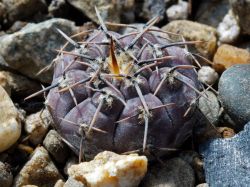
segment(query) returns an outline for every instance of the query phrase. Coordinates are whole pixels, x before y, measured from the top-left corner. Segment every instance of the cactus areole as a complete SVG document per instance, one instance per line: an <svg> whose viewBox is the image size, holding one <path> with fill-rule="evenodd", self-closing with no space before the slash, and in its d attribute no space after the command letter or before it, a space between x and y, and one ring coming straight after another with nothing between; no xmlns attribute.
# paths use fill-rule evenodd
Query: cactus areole
<svg viewBox="0 0 250 187"><path fill-rule="evenodd" d="M116 32L109 31L97 11L97 15L101 24L100 28L89 32L87 39L83 42L76 42L61 31L59 31L66 40L76 48L71 51L65 51L61 49L55 61L56 62L52 85L45 90L50 89L46 103L53 117L56 129L60 134L65 142L70 146L75 153L91 157L102 151L107 150L119 153L138 151L149 154L152 150L157 154L164 154L182 145L185 140L191 136L194 125L201 120L201 116L193 104L201 94L199 90L200 86L190 55L183 46L196 42L181 42L173 43L168 38L168 34L156 27L151 26L156 22L157 18L151 20L142 27L128 26L130 31L120 35Z"/></svg>

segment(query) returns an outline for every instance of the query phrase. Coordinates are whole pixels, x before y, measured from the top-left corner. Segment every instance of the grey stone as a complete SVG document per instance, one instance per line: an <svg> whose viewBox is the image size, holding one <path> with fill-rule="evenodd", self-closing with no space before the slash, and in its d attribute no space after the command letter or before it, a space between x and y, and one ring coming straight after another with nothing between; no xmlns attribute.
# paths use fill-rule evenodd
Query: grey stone
<svg viewBox="0 0 250 187"><path fill-rule="evenodd" d="M13 176L10 170L11 169L7 167L4 163L0 162L0 186L3 187L10 187L12 184L13 180Z"/></svg>
<svg viewBox="0 0 250 187"><path fill-rule="evenodd" d="M25 19L34 15L38 13L39 12L46 12L47 8L46 1L44 0L2 0L2 1L6 8L8 22L10 22L12 23L17 20Z"/></svg>
<svg viewBox="0 0 250 187"><path fill-rule="evenodd" d="M195 20L201 23L209 25L215 27L217 27L219 24L223 19L223 18L227 13L230 8L230 6L228 0L201 0L200 2L200 6L198 7L197 12L195 16Z"/></svg>
<svg viewBox="0 0 250 187"><path fill-rule="evenodd" d="M83 187L86 186L82 183L78 181L71 177L70 176L66 182L65 181L64 187Z"/></svg>
<svg viewBox="0 0 250 187"><path fill-rule="evenodd" d="M165 12L166 11L165 4L164 0L144 0L142 7L142 10L141 15L144 19L149 20L156 16L162 16L159 18L163 19Z"/></svg>
<svg viewBox="0 0 250 187"><path fill-rule="evenodd" d="M48 11L50 15L58 17L60 16L61 17L67 15L69 11L69 7L65 0L52 0L48 8Z"/></svg>
<svg viewBox="0 0 250 187"><path fill-rule="evenodd" d="M204 98L205 97L200 97L199 102L199 108L202 112L207 118L210 122L211 124L216 125L217 125L219 120L220 114L219 116L220 108L219 101L214 93L210 91L206 91L205 94L206 95L208 99Z"/></svg>
<svg viewBox="0 0 250 187"><path fill-rule="evenodd" d="M225 110L229 115L232 119L232 120L238 124L238 129L242 128L243 125L249 121L250 121L250 101L249 97L250 89L250 64L244 64L240 65L235 65L226 70L222 75L220 79L218 88L219 92L219 97Z"/></svg>
<svg viewBox="0 0 250 187"><path fill-rule="evenodd" d="M62 177L56 167L51 160L47 151L42 147L37 147L30 157L30 160L26 163L18 174L15 178L14 185L12 186L17 187L18 187L26 185L34 185L46 187L53 187L56 182L60 179L62 179Z"/></svg>
<svg viewBox="0 0 250 187"><path fill-rule="evenodd" d="M239 20L239 23L241 28L243 32L249 35L250 35L250 13L249 15L250 9L250 1L248 0L229 0L229 1L234 13L238 16Z"/></svg>
<svg viewBox="0 0 250 187"><path fill-rule="evenodd" d="M60 163L64 163L66 160L70 152L67 146L62 140L59 134L54 130L50 130L46 136L43 142L44 147L46 148L56 161Z"/></svg>
<svg viewBox="0 0 250 187"><path fill-rule="evenodd" d="M97 23L99 23L97 16L96 17L95 7L97 7L100 12L102 18L107 21L118 22L118 24L121 20L122 13L126 11L126 13L131 12L133 15L134 5L134 0L123 1L103 0L76 0L67 0L69 1L66 1L79 10L93 21ZM134 20L130 20L131 23Z"/></svg>
<svg viewBox="0 0 250 187"><path fill-rule="evenodd" d="M23 98L28 96L41 89L42 89L40 85L36 82L32 80L27 78L24 76L7 71L0 71L0 85L2 85L3 81L4 78L7 85L8 83L8 86L11 94L12 93L16 96L23 97Z"/></svg>
<svg viewBox="0 0 250 187"><path fill-rule="evenodd" d="M194 172L192 168L188 163L183 160L179 158L173 158L164 162L164 166L160 165L153 165L152 168L149 168L149 172L146 175L143 182L143 186L146 187L163 187L161 186L172 187L182 186L189 187L193 187L195 183L195 179Z"/></svg>
<svg viewBox="0 0 250 187"><path fill-rule="evenodd" d="M205 177L204 168L204 164L202 160L200 155L197 152L193 151L184 151L179 154L179 157L191 165L195 173L196 179L196 183L200 183L205 182Z"/></svg>
<svg viewBox="0 0 250 187"><path fill-rule="evenodd" d="M56 31L56 27L62 30L66 33L70 35L77 31L77 27L75 26L73 22L63 19L55 18L36 24L30 24L26 25L23 29L15 33L7 35L0 37L0 54L4 59L3 63L7 64L10 68L14 69L27 76L31 78L37 79L43 82L50 82L52 78L52 70L43 73L39 75L36 75L39 71L50 63L55 58L56 54L53 50L58 49L65 43L65 39Z"/></svg>
<svg viewBox="0 0 250 187"><path fill-rule="evenodd" d="M218 186L222 187L235 186L240 186L245 187L249 186L250 182L250 156L249 158L250 152L250 122L245 125L245 129L241 132L231 138L221 139L214 139L202 145L200 150L204 158L206 181L210 186Z"/></svg>

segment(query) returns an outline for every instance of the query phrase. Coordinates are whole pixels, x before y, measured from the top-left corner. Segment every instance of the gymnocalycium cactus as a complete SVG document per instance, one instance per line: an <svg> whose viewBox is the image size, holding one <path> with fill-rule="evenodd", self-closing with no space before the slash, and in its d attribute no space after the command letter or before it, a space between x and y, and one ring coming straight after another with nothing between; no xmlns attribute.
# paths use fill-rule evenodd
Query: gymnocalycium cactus
<svg viewBox="0 0 250 187"><path fill-rule="evenodd" d="M61 49L55 61L56 62L52 85L44 89L39 93L50 90L46 102L55 122L55 127L67 144L78 154L92 156L104 150L108 150L120 153L135 151L141 151L145 153L152 153L162 155L172 149L178 148L187 138L191 136L194 125L205 119L193 103L203 94L199 91L201 87L192 62L191 54L182 47L189 44L194 44L198 41L172 43L167 34L169 34L152 25L158 21L157 17L151 20L142 27L130 25L117 24L117 26L127 26L132 31L122 35L108 30L97 9L96 11L100 22L100 28L89 32L86 42L76 42L60 30L61 35L76 48L72 51L65 51Z"/></svg>

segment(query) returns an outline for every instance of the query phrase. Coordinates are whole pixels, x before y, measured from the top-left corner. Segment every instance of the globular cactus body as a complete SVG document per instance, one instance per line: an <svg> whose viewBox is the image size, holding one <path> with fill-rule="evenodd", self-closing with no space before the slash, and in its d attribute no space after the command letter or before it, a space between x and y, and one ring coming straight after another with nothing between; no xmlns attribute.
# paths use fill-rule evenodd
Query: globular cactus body
<svg viewBox="0 0 250 187"><path fill-rule="evenodd" d="M200 84L187 53L184 49L173 45L164 35L160 29L151 26L151 22L141 30L134 29L132 33L119 34L115 32L108 31L102 22L101 28L90 33L86 42L80 43L74 42L63 34L76 48L72 52L60 51L57 58L52 85L46 102L55 122L55 127L64 139L77 154L81 150L87 155L92 156L104 150L108 150L121 153L137 150L145 151L151 148L162 154L166 148L178 148L192 134L193 126L201 120L200 113L194 108L189 110L192 103L199 95Z"/></svg>

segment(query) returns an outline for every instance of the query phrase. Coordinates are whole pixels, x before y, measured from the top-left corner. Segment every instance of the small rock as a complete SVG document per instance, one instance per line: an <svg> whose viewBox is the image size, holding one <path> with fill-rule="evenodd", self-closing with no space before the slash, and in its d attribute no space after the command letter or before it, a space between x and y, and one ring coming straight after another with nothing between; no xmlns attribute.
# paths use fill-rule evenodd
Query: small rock
<svg viewBox="0 0 250 187"><path fill-rule="evenodd" d="M19 96L20 97L24 97L28 96L37 91L41 89L41 86L36 82L29 79L25 77L24 76L9 72L10 71L0 71L0 85L2 85L1 77L5 79L10 91L11 94L12 92L15 96L15 97Z"/></svg>
<svg viewBox="0 0 250 187"><path fill-rule="evenodd" d="M248 0L229 0L230 4L235 15L237 15L239 19L239 23L241 28L243 32L249 35L250 35L250 14L249 16L250 9L250 1Z"/></svg>
<svg viewBox="0 0 250 187"><path fill-rule="evenodd" d="M196 186L197 187L208 187L210 186L206 183L202 183Z"/></svg>
<svg viewBox="0 0 250 187"><path fill-rule="evenodd" d="M179 154L179 157L185 161L190 164L193 169L195 173L196 179L196 183L200 183L205 182L205 178L204 167L203 169L204 165L203 162L200 157L201 157L197 152L191 151L184 151Z"/></svg>
<svg viewBox="0 0 250 187"><path fill-rule="evenodd" d="M238 64L246 64L250 63L250 52L247 51L247 50L235 47L227 44L222 44L217 50L214 56L213 63L213 68L218 72L222 72L233 65Z"/></svg>
<svg viewBox="0 0 250 187"><path fill-rule="evenodd" d="M25 19L30 17L38 13L39 12L45 12L47 8L47 6L45 0L2 0L3 4L6 6L7 16L8 21L12 23L17 20Z"/></svg>
<svg viewBox="0 0 250 187"><path fill-rule="evenodd" d="M51 160L47 151L42 147L37 147L33 153L30 157L29 161L26 163L16 177L14 183L14 187L17 187L25 185L33 185L49 187L53 187L57 180L62 179L61 175Z"/></svg>
<svg viewBox="0 0 250 187"><path fill-rule="evenodd" d="M43 139L47 132L49 127L52 123L53 122L50 114L47 109L46 109L33 114L27 116L24 127L24 129L29 136L29 140L32 144L36 145L41 144Z"/></svg>
<svg viewBox="0 0 250 187"><path fill-rule="evenodd" d="M206 91L205 94L207 97L207 99L203 97L200 97L199 100L199 108L202 112L207 118L210 122L211 124L216 125L218 124L219 118L220 107L219 102L216 96L213 92L209 91Z"/></svg>
<svg viewBox="0 0 250 187"><path fill-rule="evenodd" d="M200 81L209 85L213 85L218 79L218 77L219 77L217 72L212 68L209 66L202 66L201 69L198 70L198 78Z"/></svg>
<svg viewBox="0 0 250 187"><path fill-rule="evenodd" d="M93 161L80 163L81 164L71 166L68 170L69 176L81 182L85 185L93 187L102 186L120 186L127 187L138 186L141 180L144 176L147 170L147 158L144 156L138 156L137 154L125 155L119 155L109 151L105 151L98 154Z"/></svg>
<svg viewBox="0 0 250 187"><path fill-rule="evenodd" d="M195 45L196 53L197 51L200 53L204 56L208 58L211 58L215 52L217 43L216 33L216 29L212 27L202 24L190 21L184 20L177 20L172 22L161 28L164 30L170 32L177 33L183 36L185 39L193 41L199 40L200 41L206 41L206 42L198 44ZM182 37L177 37L173 35L169 35L171 39L180 41Z"/></svg>
<svg viewBox="0 0 250 187"><path fill-rule="evenodd" d="M13 180L13 176L10 170L11 169L7 167L4 163L0 162L0 186L3 187L11 187Z"/></svg>
<svg viewBox="0 0 250 187"><path fill-rule="evenodd" d="M223 18L227 13L230 8L230 6L228 0L199 0L199 6L195 15L195 19L197 22L205 24L216 28L223 19Z"/></svg>
<svg viewBox="0 0 250 187"><path fill-rule="evenodd" d="M69 158L66 163L63 170L65 175L68 175L68 169L73 165L78 164L79 161L77 160L79 159L74 156L73 156Z"/></svg>
<svg viewBox="0 0 250 187"><path fill-rule="evenodd" d="M223 138L230 138L234 136L235 134L234 130L230 128L226 127L218 127L217 129L219 133L221 133Z"/></svg>
<svg viewBox="0 0 250 187"><path fill-rule="evenodd" d="M0 30L1 28L1 23L3 23L3 22L6 17L6 6L2 3L4 2L0 2Z"/></svg>
<svg viewBox="0 0 250 187"><path fill-rule="evenodd" d="M237 39L240 34L240 28L238 24L238 20L235 16L231 10L225 16L223 19L223 20L219 25L217 29L217 30L219 37L219 41L223 43L232 43Z"/></svg>
<svg viewBox="0 0 250 187"><path fill-rule="evenodd" d="M43 73L39 75L36 75L39 71L50 63L55 58L56 54L53 50L58 49L65 43L65 39L56 31L56 27L62 30L66 33L70 35L77 31L77 27L75 26L73 22L63 19L55 18L36 24L28 24L22 29L18 32L0 37L0 53L10 68L14 69L28 77L40 80L41 82L45 82L49 83L52 78L52 70Z"/></svg>
<svg viewBox="0 0 250 187"><path fill-rule="evenodd" d="M192 168L188 163L183 160L179 158L174 158L164 162L164 165L155 165L150 168L143 181L143 186L146 187L160 187L165 186L169 187L184 186L194 186L195 182L195 177L194 172Z"/></svg>
<svg viewBox="0 0 250 187"><path fill-rule="evenodd" d="M9 96L7 92L0 86L0 143L0 152L4 151L13 145L19 138L21 134L21 121L19 117L19 114L15 106Z"/></svg>
<svg viewBox="0 0 250 187"><path fill-rule="evenodd" d="M65 187L64 184L66 183L61 179L59 179L54 186L55 187ZM74 187L73 185L72 187Z"/></svg>
<svg viewBox="0 0 250 187"><path fill-rule="evenodd" d="M69 177L67 181L65 183L64 187L85 187L85 186L82 182L78 181L75 179L71 177Z"/></svg>
<svg viewBox="0 0 250 187"><path fill-rule="evenodd" d="M243 125L249 121L250 121L250 101L249 97L250 89L250 64L245 64L247 65L237 65L233 66L227 70L223 73L220 79L218 88L219 92L219 97L221 100L223 107L232 119L234 121L238 123L238 128L240 129Z"/></svg>
<svg viewBox="0 0 250 187"><path fill-rule="evenodd" d="M232 186L248 186L250 183L250 175L249 177L250 169L250 145L249 141L250 133L250 122L245 125L245 129L241 132L231 138L221 139L214 139L207 142L201 146L200 150L204 158L204 166L206 178L206 182L211 186L219 186L223 187Z"/></svg>
<svg viewBox="0 0 250 187"><path fill-rule="evenodd" d="M165 7L165 3L164 0L144 0L142 7L142 13L141 11L140 16L147 20L149 20L155 17L156 16L160 16L161 21L164 17L165 11L166 11Z"/></svg>
<svg viewBox="0 0 250 187"><path fill-rule="evenodd" d="M71 4L73 6L78 9L89 18L93 21L97 23L99 23L99 21L96 15L95 8L96 7L97 7L103 20L108 21L116 22L119 23L121 19L122 12L126 9L128 13L129 11L133 10L134 2L134 0L124 1L116 1L118 2L111 0L102 1L96 0L83 0L85 1L79 0L68 0L67 2Z"/></svg>
<svg viewBox="0 0 250 187"><path fill-rule="evenodd" d="M0 73L0 84L5 90L8 94L10 97L11 95L11 88L9 84L6 76L1 72Z"/></svg>
<svg viewBox="0 0 250 187"><path fill-rule="evenodd" d="M21 21L17 21L14 23L13 24L7 31L7 34L11 34L16 32L20 30L25 26L27 25L27 22Z"/></svg>
<svg viewBox="0 0 250 187"><path fill-rule="evenodd" d="M64 163L66 160L70 152L67 146L62 140L59 134L54 130L50 130L46 136L43 142L43 144L47 151L49 151L49 152L57 162L62 163Z"/></svg>
<svg viewBox="0 0 250 187"><path fill-rule="evenodd" d="M49 14L55 16L55 17L59 17L62 16L60 17L67 15L69 11L69 8L65 0L52 0L48 8L48 10Z"/></svg>
<svg viewBox="0 0 250 187"><path fill-rule="evenodd" d="M188 18L188 11L189 7L188 6L188 2L180 0L178 3L178 4L173 5L169 7L166 11L167 16L169 21L178 20L184 20Z"/></svg>

